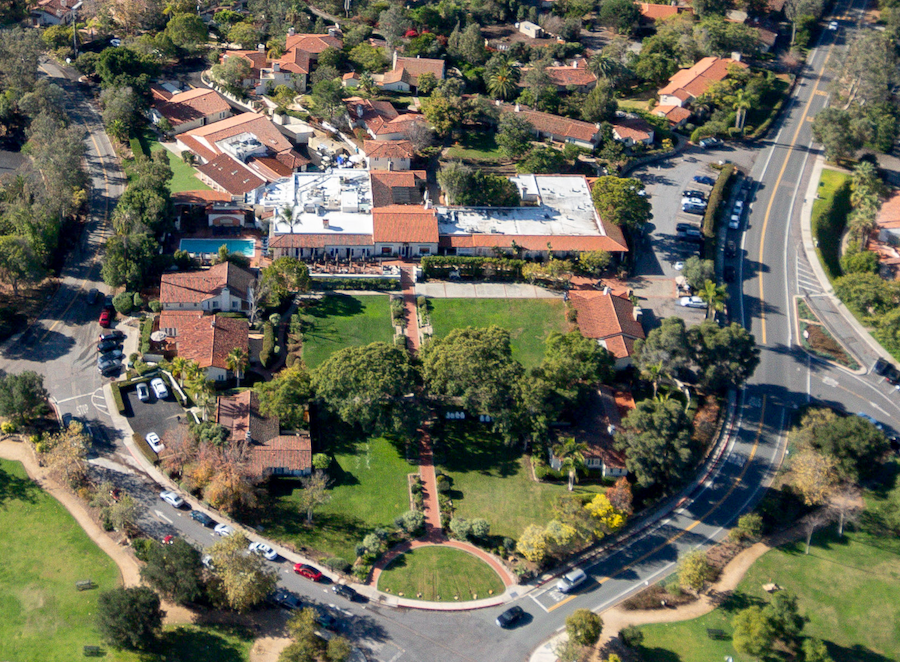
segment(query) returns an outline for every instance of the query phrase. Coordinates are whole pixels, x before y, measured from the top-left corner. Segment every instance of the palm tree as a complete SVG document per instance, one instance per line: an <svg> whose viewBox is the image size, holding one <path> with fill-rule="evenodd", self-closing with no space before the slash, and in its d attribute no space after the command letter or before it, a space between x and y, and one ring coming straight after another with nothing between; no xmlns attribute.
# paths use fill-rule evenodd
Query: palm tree
<svg viewBox="0 0 900 662"><path fill-rule="evenodd" d="M238 387L240 385L240 381L243 376L244 371L249 364L249 357L247 352L240 348L233 348L226 357L226 365L229 370L235 373Z"/></svg>
<svg viewBox="0 0 900 662"><path fill-rule="evenodd" d="M607 79L607 81L614 82L618 76L620 65L616 60L608 56L598 52L588 61L588 70L599 78Z"/></svg>
<svg viewBox="0 0 900 662"><path fill-rule="evenodd" d="M741 88L736 91L731 99L733 108L737 111L736 116L736 128L743 131L747 111L752 105L752 98L745 88Z"/></svg>
<svg viewBox="0 0 900 662"><path fill-rule="evenodd" d="M176 356L171 362L169 367L173 377L178 378L180 387L184 388L184 379L188 372L189 368L189 362L184 357Z"/></svg>
<svg viewBox="0 0 900 662"><path fill-rule="evenodd" d="M203 422L208 419L208 414L211 403L215 401L215 388L213 382L203 378L195 382L192 396L195 403L201 410Z"/></svg>
<svg viewBox="0 0 900 662"><path fill-rule="evenodd" d="M704 284L703 288L699 290L698 295L707 305L707 318L711 311L722 312L725 308L725 302L728 296L726 289L723 285L717 285L713 280L707 280Z"/></svg>
<svg viewBox="0 0 900 662"><path fill-rule="evenodd" d="M658 387L663 378L668 376L668 375L664 368L664 363L661 359L658 363L645 366L641 371L641 377L651 382L653 386L653 392L655 398L658 392Z"/></svg>
<svg viewBox="0 0 900 662"><path fill-rule="evenodd" d="M283 223L288 224L290 228L290 232L292 235L294 231L293 229L295 224L294 209L294 204L289 204L282 208L279 217L279 221Z"/></svg>
<svg viewBox="0 0 900 662"><path fill-rule="evenodd" d="M488 90L490 94L496 98L506 100L512 97L518 89L519 73L519 69L510 63L507 62L500 65L490 75L488 82Z"/></svg>
<svg viewBox="0 0 900 662"><path fill-rule="evenodd" d="M586 443L582 442L577 442L574 438L570 437L564 440L562 444L557 444L553 449L553 455L561 461L561 470L568 473L568 490L573 491L577 475L578 468L583 467L585 462L584 453L588 448Z"/></svg>
<svg viewBox="0 0 900 662"><path fill-rule="evenodd" d="M877 210L873 207L865 206L853 210L849 216L848 221L848 226L851 236L858 242L863 249L869 236L877 227Z"/></svg>

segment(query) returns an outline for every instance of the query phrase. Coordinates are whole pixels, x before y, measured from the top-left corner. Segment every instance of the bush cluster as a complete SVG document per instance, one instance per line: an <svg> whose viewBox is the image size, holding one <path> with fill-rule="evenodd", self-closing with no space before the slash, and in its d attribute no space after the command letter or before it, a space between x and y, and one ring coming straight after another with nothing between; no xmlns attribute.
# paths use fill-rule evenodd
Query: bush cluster
<svg viewBox="0 0 900 662"><path fill-rule="evenodd" d="M274 327L271 322L266 321L263 326L263 338L262 347L259 356L260 363L264 367L268 367L273 357L273 353L275 348L275 342Z"/></svg>
<svg viewBox="0 0 900 662"><path fill-rule="evenodd" d="M507 257L446 256L428 256L422 258L421 264L425 277L448 278L451 271L459 271L461 279L480 279L510 281L522 279L522 270L526 263L525 260Z"/></svg>
<svg viewBox="0 0 900 662"><path fill-rule="evenodd" d="M400 290L400 281L396 279L374 279L328 278L316 278L311 281L312 289L325 291L340 290L395 291Z"/></svg>

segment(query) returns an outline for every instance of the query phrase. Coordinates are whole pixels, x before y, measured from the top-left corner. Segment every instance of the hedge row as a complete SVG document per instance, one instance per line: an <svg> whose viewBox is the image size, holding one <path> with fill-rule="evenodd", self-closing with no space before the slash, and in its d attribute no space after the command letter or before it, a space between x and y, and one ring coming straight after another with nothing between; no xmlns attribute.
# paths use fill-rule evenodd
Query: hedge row
<svg viewBox="0 0 900 662"><path fill-rule="evenodd" d="M124 414L125 410L125 406L123 397L122 397L120 384L116 382L111 382L111 388L114 402L115 402L117 410L120 414Z"/></svg>
<svg viewBox="0 0 900 662"><path fill-rule="evenodd" d="M158 454L152 450L145 439L140 434L134 433L133 436L133 440L135 444L140 451L151 464L156 465L159 459Z"/></svg>
<svg viewBox="0 0 900 662"><path fill-rule="evenodd" d="M141 338L140 351L142 354L150 352L150 338L152 331L154 318L152 316L148 316L141 322Z"/></svg>
<svg viewBox="0 0 900 662"><path fill-rule="evenodd" d="M812 230L826 270L830 279L834 280L843 274L840 264L841 241L848 216L851 210L850 194L851 194L850 180L848 179L835 190L834 195L830 202L815 211L812 220Z"/></svg>
<svg viewBox="0 0 900 662"><path fill-rule="evenodd" d="M705 254L708 259L714 257L717 222L719 218L719 208L726 198L729 186L734 173L734 164L728 163L721 169L715 184L710 194L702 226L702 231L705 238Z"/></svg>
<svg viewBox="0 0 900 662"><path fill-rule="evenodd" d="M492 278L510 280L516 280L521 278L522 270L526 263L523 259L499 257L456 256L428 256L422 258L421 264L425 277L448 277L450 271L459 271L461 278Z"/></svg>
<svg viewBox="0 0 900 662"><path fill-rule="evenodd" d="M398 291L401 289L399 279L375 279L331 278L316 278L311 281L314 289L327 291L336 290L361 290L384 291Z"/></svg>
<svg viewBox="0 0 900 662"><path fill-rule="evenodd" d="M275 346L275 340L274 327L271 322L266 321L263 326L263 337L262 346L259 357L261 363L264 368L268 366L272 359Z"/></svg>

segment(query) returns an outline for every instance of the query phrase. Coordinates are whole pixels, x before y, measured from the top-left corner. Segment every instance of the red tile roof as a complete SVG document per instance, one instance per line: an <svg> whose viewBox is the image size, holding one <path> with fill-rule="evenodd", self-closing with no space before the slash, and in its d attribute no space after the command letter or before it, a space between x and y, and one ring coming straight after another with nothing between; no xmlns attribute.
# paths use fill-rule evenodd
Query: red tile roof
<svg viewBox="0 0 900 662"><path fill-rule="evenodd" d="M586 142L594 142L598 129L594 124L529 109L519 106L519 113L533 125L536 130L542 133L574 139ZM503 104L499 107L502 112L517 112L515 105Z"/></svg>
<svg viewBox="0 0 900 662"><path fill-rule="evenodd" d="M600 459L608 468L625 469L625 454L615 448L613 435L609 426L613 426L612 432L621 425L621 420L635 404L627 392L619 391L613 392L608 387L602 386L587 393L586 400L575 423L574 435L577 440L586 443L588 447L584 454L586 458Z"/></svg>
<svg viewBox="0 0 900 662"><path fill-rule="evenodd" d="M882 203L882 205L877 216L877 224L879 228L888 229L900 228L900 191L896 191Z"/></svg>
<svg viewBox="0 0 900 662"><path fill-rule="evenodd" d="M669 83L658 91L658 95L673 95L683 101L701 96L711 84L725 79L728 73L728 66L733 65L743 68L747 67L746 63L736 61L730 58L705 57L689 68L680 70L670 78Z"/></svg>
<svg viewBox="0 0 900 662"><path fill-rule="evenodd" d="M292 149L291 143L282 135L274 124L266 116L256 113L242 113L220 121L188 131L178 136L178 140L181 141L199 156L208 161L223 153L215 143L245 132L253 134L265 146L274 153L278 153Z"/></svg>
<svg viewBox="0 0 900 662"><path fill-rule="evenodd" d="M437 243L439 239L437 217L434 209L424 209L418 206L406 205L393 205L373 209L373 238L376 243Z"/></svg>
<svg viewBox="0 0 900 662"><path fill-rule="evenodd" d="M444 69L445 65L444 60L435 59L404 57L398 56L396 59L396 63L392 71L385 74L383 82L395 82L399 80L403 80L413 86L418 86L418 77L424 73L432 73L436 79L440 80L444 78Z"/></svg>
<svg viewBox="0 0 900 662"><path fill-rule="evenodd" d="M600 250L621 253L628 250L622 233L615 225L611 231L606 227L609 236L554 236L542 235L468 234L442 235L439 242L441 248L472 248L485 247L512 248L513 244L524 250L531 251L546 251L549 242L555 252L580 252Z"/></svg>
<svg viewBox="0 0 900 662"><path fill-rule="evenodd" d="M674 5L643 3L637 3L641 16L645 19L653 21L666 18L676 15L683 9ZM688 8L687 11L693 11Z"/></svg>
<svg viewBox="0 0 900 662"><path fill-rule="evenodd" d="M347 234L335 232L325 233L279 234L271 238L269 244L270 248L324 248L334 246L370 247L374 245L373 236L369 234Z"/></svg>
<svg viewBox="0 0 900 662"><path fill-rule="evenodd" d="M373 207L378 208L396 204L421 204L423 198L419 187L424 185L426 177L426 172L421 170L403 171L382 171L374 170L369 173L372 190Z"/></svg>
<svg viewBox="0 0 900 662"><path fill-rule="evenodd" d="M412 143L407 140L386 140L382 141L368 140L364 140L363 145L363 149L366 155L371 158L403 159L404 158L408 159L412 158L414 151Z"/></svg>
<svg viewBox="0 0 900 662"><path fill-rule="evenodd" d="M653 113L658 116L665 117L671 124L676 125L690 118L693 113L688 109L680 106L670 105L658 105L653 109Z"/></svg>
<svg viewBox="0 0 900 662"><path fill-rule="evenodd" d="M597 82L597 77L587 69L586 60L579 58L570 65L557 67L553 66L547 67L545 70L553 84L559 87L576 86L578 87L590 85Z"/></svg>
<svg viewBox="0 0 900 662"><path fill-rule="evenodd" d="M634 319L634 306L628 299L599 291L581 290L570 292L570 302L577 311L577 323L583 336L606 341L607 349L617 358L625 358L630 355L634 340L646 338L641 323Z"/></svg>
<svg viewBox="0 0 900 662"><path fill-rule="evenodd" d="M279 469L292 472L309 472L312 468L311 437L306 433L286 434L275 437L262 444L253 443L249 448L250 457L249 469L252 474L258 476L264 476L270 473L277 474Z"/></svg>
<svg viewBox="0 0 900 662"><path fill-rule="evenodd" d="M255 50L227 50L221 56L219 61L223 62L230 57L235 57L247 60L251 66L251 71L250 78L258 81L262 74L262 70L271 66L266 53Z"/></svg>
<svg viewBox="0 0 900 662"><path fill-rule="evenodd" d="M171 124L175 126L223 112L230 111L230 105L219 93L214 90L202 88L197 88L171 96L167 102L156 105L157 111L169 120Z"/></svg>
<svg viewBox="0 0 900 662"><path fill-rule="evenodd" d="M159 316L159 329L175 330L173 340L178 356L196 362L201 369L212 367L227 370L226 356L237 347L245 352L249 352L249 325L247 320L213 315L206 316L200 311L178 311L164 310Z"/></svg>
<svg viewBox="0 0 900 662"><path fill-rule="evenodd" d="M297 48L290 49L280 58L276 60L281 70L291 73L300 74L308 74L310 71L310 55L307 51Z"/></svg>
<svg viewBox="0 0 900 662"><path fill-rule="evenodd" d="M329 35L317 34L296 34L287 36L285 50L290 51L295 48L306 52L307 53L318 55L329 47L339 49L343 48L343 43L341 39Z"/></svg>
<svg viewBox="0 0 900 662"><path fill-rule="evenodd" d="M233 195L243 195L266 184L266 179L250 170L248 166L241 163L227 154L221 154L204 165L198 166L197 170L211 180L225 191Z"/></svg>
<svg viewBox="0 0 900 662"><path fill-rule="evenodd" d="M252 390L247 390L233 396L220 396L217 401L216 422L229 430L229 442L242 442L248 439L248 435L254 442L263 443L278 436L280 432L280 426L278 417L269 418L262 416L259 411L259 399L257 393Z"/></svg>
<svg viewBox="0 0 900 662"><path fill-rule="evenodd" d="M637 142L649 140L653 132L653 128L646 120L639 118L616 118L611 123L612 128L615 133L621 139L630 139Z"/></svg>
<svg viewBox="0 0 900 662"><path fill-rule="evenodd" d="M225 262L204 270L187 272L167 273L162 275L161 279L159 300L163 306L182 303L199 303L217 296L227 287L234 296L246 300L248 292L255 280L253 274L229 262Z"/></svg>
<svg viewBox="0 0 900 662"><path fill-rule="evenodd" d="M205 204L219 202L231 202L232 198L231 194L224 192L213 190L199 190L195 191L184 191L172 194L171 198L174 204Z"/></svg>
<svg viewBox="0 0 900 662"><path fill-rule="evenodd" d="M247 162L247 166L256 172L270 183L291 176L293 170L279 160L273 157L251 157Z"/></svg>
<svg viewBox="0 0 900 662"><path fill-rule="evenodd" d="M33 10L40 11L50 14L60 19L68 13L72 11L72 6L76 4L81 5L80 0L70 0L65 7L61 1L62 0L38 0Z"/></svg>

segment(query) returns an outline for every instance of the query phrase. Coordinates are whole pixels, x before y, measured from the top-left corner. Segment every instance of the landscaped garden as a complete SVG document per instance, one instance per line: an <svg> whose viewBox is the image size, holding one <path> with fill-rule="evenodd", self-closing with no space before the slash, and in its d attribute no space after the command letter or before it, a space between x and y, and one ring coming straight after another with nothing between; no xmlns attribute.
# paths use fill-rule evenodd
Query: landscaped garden
<svg viewBox="0 0 900 662"><path fill-rule="evenodd" d="M195 168L184 162L181 158L165 148L150 131L145 131L139 138L142 147L147 154L151 154L160 150L165 150L172 170L173 176L169 184L170 192L175 193L198 190L210 190L210 188L197 177Z"/></svg>
<svg viewBox="0 0 900 662"><path fill-rule="evenodd" d="M499 438L488 433L482 424L453 422L447 424L436 437L441 443L436 452L437 467L451 479L450 495L455 509L455 516L466 519L483 518L491 524L491 534L517 539L528 524L546 525L553 517L554 502L560 496L568 494L565 483L544 483L533 480L528 457L522 455L521 451L510 447ZM576 493L596 493L604 490L605 486L592 484L575 484Z"/></svg>
<svg viewBox="0 0 900 662"><path fill-rule="evenodd" d="M504 585L497 573L485 563L469 553L457 549L434 546L411 550L397 557L380 575L377 589L407 598L431 601L460 601L481 599L504 592Z"/></svg>
<svg viewBox="0 0 900 662"><path fill-rule="evenodd" d="M788 544L769 552L752 566L734 594L723 606L703 617L682 623L658 624L643 627L643 656L649 662L665 662L724 659L729 655L736 662L752 662L750 657L736 653L732 644L732 620L737 612L749 606L769 602L769 596L761 589L764 584L775 583L799 597L800 612L808 618L802 634L823 640L835 662L883 662L900 659L900 541L894 536L867 531L867 523L877 521L879 516L870 509L862 516L863 530L847 532L839 539L833 525L814 535L809 555L804 555L805 541ZM723 638L710 639L706 629L723 631Z"/></svg>
<svg viewBox="0 0 900 662"><path fill-rule="evenodd" d="M462 136L461 141L448 149L446 154L452 159L488 162L496 162L502 160L504 156L496 141L494 131L467 131Z"/></svg>
<svg viewBox="0 0 900 662"><path fill-rule="evenodd" d="M266 535L283 542L289 542L298 547L309 547L331 556L340 557L351 562L356 558L355 547L373 529L383 526L392 526L394 519L410 509L407 474L419 472L417 467L407 462L391 442L383 438L373 439L347 444L335 453L335 460L327 473L332 481L329 502L316 511L313 526L306 525L306 513L299 506L302 485L298 479L280 479L273 482L270 491L273 497L272 507L267 509L263 523Z"/></svg>
<svg viewBox="0 0 900 662"><path fill-rule="evenodd" d="M469 326L484 327L496 325L509 330L511 338L512 356L527 368L539 365L544 355L544 341L551 332L567 333L569 326L565 317L565 305L561 299L428 299L430 315L435 337L442 337L455 328L464 328Z"/></svg>
<svg viewBox="0 0 900 662"><path fill-rule="evenodd" d="M385 295L354 296L339 294L331 294L323 297L318 304L302 311L314 319L314 326L304 332L303 351L303 360L311 370L323 362L334 352L345 347L366 345L375 341L391 342L393 335L390 312L389 297Z"/></svg>

